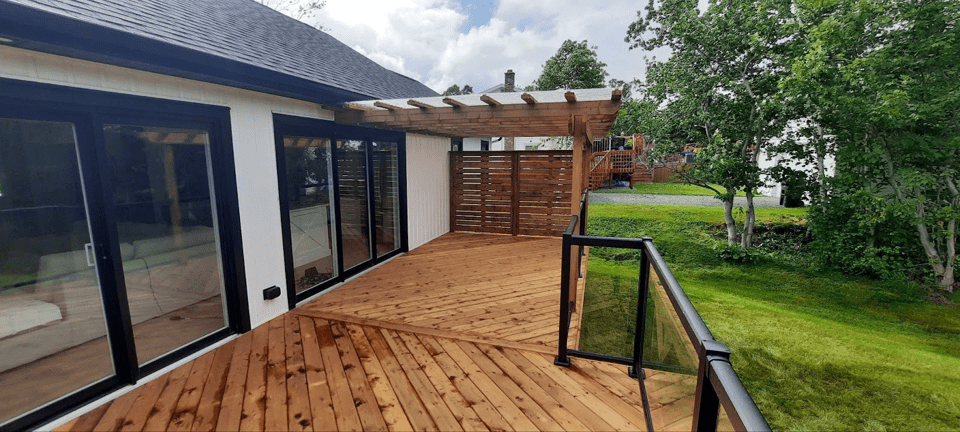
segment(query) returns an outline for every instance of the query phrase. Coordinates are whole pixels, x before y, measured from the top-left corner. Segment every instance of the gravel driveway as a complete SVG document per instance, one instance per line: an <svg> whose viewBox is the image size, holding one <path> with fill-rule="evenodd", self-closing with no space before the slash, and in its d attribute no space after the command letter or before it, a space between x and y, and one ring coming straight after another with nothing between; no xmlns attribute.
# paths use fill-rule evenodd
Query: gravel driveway
<svg viewBox="0 0 960 432"><path fill-rule="evenodd" d="M662 205L685 206L707 206L722 207L722 202L711 196L658 195L623 193L590 193L590 204L639 204ZM773 197L754 197L754 203L755 207L780 207L779 198ZM746 207L746 199L742 197L735 197L735 206L741 206Z"/></svg>

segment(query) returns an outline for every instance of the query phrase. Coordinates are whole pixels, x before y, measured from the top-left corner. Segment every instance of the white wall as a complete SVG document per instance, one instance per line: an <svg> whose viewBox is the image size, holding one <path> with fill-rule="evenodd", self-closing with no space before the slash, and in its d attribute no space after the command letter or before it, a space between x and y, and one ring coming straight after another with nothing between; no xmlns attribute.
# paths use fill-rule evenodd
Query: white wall
<svg viewBox="0 0 960 432"><path fill-rule="evenodd" d="M491 141L489 138L465 137L463 140L463 146L462 151L481 151L481 140Z"/></svg>
<svg viewBox="0 0 960 432"><path fill-rule="evenodd" d="M412 250L450 231L449 217L450 203L449 152L452 140L444 138L413 134L407 134L406 141L407 186L408 206L408 234L409 249ZM477 145L479 150L479 140Z"/></svg>
<svg viewBox="0 0 960 432"><path fill-rule="evenodd" d="M262 290L273 285L286 288L281 231L272 114L277 113L332 120L333 113L312 103L223 86L41 53L0 45L0 77L151 97L224 106L230 108L244 255L251 323L255 327L287 311L286 292L275 300L262 301ZM447 139L444 150L450 149ZM446 168L440 172L446 176Z"/></svg>

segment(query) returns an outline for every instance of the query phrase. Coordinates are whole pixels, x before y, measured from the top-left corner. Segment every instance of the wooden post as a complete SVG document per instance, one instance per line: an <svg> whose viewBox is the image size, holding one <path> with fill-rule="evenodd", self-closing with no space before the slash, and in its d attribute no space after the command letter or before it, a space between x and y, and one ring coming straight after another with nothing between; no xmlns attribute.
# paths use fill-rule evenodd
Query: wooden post
<svg viewBox="0 0 960 432"><path fill-rule="evenodd" d="M579 214L579 204L581 195L588 185L589 175L588 157L591 149L590 134L587 117L582 115L572 115L569 125L570 132L573 141L572 145L573 159L573 175L571 203L571 215L575 214Z"/></svg>
<svg viewBox="0 0 960 432"><path fill-rule="evenodd" d="M162 159L164 167L165 183L166 194L170 202L170 207L169 209L171 226L176 247L182 250L184 241L182 233L182 214L179 201L178 182L175 167L175 158L172 145L162 145Z"/></svg>
<svg viewBox="0 0 960 432"><path fill-rule="evenodd" d="M511 221L512 235L515 236L519 235L520 229L520 213L519 209L520 185L520 153L515 151L511 153L512 157L512 171L511 188L512 192L511 197Z"/></svg>
<svg viewBox="0 0 960 432"><path fill-rule="evenodd" d="M450 184L449 189L450 223L450 232L456 232L456 211L457 203L456 184L457 186L456 177L456 169L457 153L451 151L449 154L449 168Z"/></svg>

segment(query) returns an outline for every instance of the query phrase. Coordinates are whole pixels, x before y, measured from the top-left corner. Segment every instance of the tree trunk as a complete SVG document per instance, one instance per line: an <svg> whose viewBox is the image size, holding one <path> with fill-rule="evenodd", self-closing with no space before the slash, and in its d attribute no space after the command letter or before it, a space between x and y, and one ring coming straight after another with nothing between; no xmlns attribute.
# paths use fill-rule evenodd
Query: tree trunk
<svg viewBox="0 0 960 432"><path fill-rule="evenodd" d="M942 287L946 288L946 269L943 262L930 237L929 231L925 224L921 221L916 224L920 239L921 244L934 272L936 278ZM924 213L921 203L918 207L917 216L922 219ZM949 279L953 279L952 273Z"/></svg>
<svg viewBox="0 0 960 432"><path fill-rule="evenodd" d="M746 218L744 225L744 232L741 241L741 246L745 249L750 249L752 245L752 240L756 218L755 215L755 210L752 191L748 190L746 194L747 207Z"/></svg>
<svg viewBox="0 0 960 432"><path fill-rule="evenodd" d="M946 264L943 276L940 282L941 287L948 292L953 292L955 289L956 282L954 274L956 257L956 234L952 234L947 240L946 247ZM956 225L956 219L949 220L947 227L947 231L951 233L955 233Z"/></svg>
<svg viewBox="0 0 960 432"><path fill-rule="evenodd" d="M728 245L732 246L736 244L737 240L736 225L733 215L733 207L734 203L733 198L727 200L723 200L724 208L724 218L727 229L728 241L727 239Z"/></svg>
<svg viewBox="0 0 960 432"><path fill-rule="evenodd" d="M823 130L821 125L817 124L817 136L815 148L816 150L816 157L818 180L819 191L821 202L825 202L827 193L826 186L825 163L825 144L823 141Z"/></svg>

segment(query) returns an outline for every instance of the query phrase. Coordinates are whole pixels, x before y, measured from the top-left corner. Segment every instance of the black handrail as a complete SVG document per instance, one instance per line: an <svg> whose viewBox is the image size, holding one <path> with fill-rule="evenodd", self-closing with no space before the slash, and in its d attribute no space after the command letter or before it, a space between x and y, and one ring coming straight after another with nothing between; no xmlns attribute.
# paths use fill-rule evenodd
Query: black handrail
<svg viewBox="0 0 960 432"><path fill-rule="evenodd" d="M581 196L581 207L578 215L573 215L562 239L561 302L558 353L554 363L561 366L570 366L570 356L631 366L629 375L638 378L649 430L653 431L643 374L643 349L649 280L653 268L697 353L699 363L693 418L693 431L716 432L720 406L725 409L734 428L739 431L770 431L770 427L730 364L730 352L726 345L715 340L709 329L703 321L649 237L637 239L586 236L588 191ZM571 283L575 283L570 271L572 260L570 249L578 245L578 272L586 246L623 248L642 251L639 275L637 319L634 340L633 358L612 356L568 349L567 342L574 305L570 299Z"/></svg>

